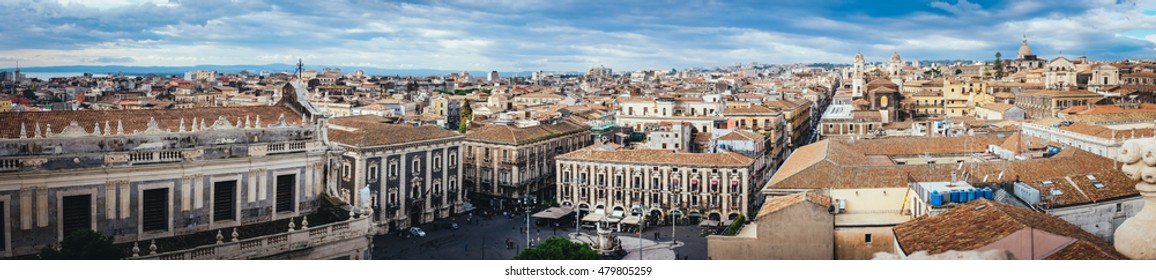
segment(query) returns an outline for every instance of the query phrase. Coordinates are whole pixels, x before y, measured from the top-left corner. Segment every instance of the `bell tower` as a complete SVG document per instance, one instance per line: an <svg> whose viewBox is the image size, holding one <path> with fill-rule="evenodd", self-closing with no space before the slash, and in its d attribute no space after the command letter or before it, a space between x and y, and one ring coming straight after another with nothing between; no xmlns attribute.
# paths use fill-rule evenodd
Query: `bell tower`
<svg viewBox="0 0 1156 280"><path fill-rule="evenodd" d="M865 84L864 69L864 65L865 61L861 52L857 52L854 59L852 79L853 83L852 98L858 98L863 96L863 87Z"/></svg>

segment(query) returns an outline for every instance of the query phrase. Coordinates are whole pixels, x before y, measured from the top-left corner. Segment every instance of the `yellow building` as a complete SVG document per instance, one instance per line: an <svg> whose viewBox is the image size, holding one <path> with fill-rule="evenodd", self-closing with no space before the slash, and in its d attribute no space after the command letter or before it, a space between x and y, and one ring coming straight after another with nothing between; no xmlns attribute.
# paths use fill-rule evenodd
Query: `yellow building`
<svg viewBox="0 0 1156 280"><path fill-rule="evenodd" d="M10 100L6 97L2 97L1 99L0 97L0 112L7 112L11 111L12 104Z"/></svg>
<svg viewBox="0 0 1156 280"><path fill-rule="evenodd" d="M988 102L995 99L991 95L986 93L986 88L985 83L975 79L964 80L946 79L943 83L944 113L948 116L965 116L975 110L973 109L981 103Z"/></svg>

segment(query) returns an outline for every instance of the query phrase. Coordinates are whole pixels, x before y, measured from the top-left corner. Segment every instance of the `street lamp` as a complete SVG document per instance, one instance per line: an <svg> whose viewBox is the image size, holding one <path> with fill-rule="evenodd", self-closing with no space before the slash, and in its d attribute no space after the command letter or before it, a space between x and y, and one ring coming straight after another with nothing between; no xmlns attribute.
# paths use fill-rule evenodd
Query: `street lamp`
<svg viewBox="0 0 1156 280"><path fill-rule="evenodd" d="M671 248L673 248L675 244L675 239L676 219L673 210L675 206L675 201L678 195L672 192L671 197L671 215L670 213L671 219L672 232L671 237L672 239L671 244Z"/></svg>

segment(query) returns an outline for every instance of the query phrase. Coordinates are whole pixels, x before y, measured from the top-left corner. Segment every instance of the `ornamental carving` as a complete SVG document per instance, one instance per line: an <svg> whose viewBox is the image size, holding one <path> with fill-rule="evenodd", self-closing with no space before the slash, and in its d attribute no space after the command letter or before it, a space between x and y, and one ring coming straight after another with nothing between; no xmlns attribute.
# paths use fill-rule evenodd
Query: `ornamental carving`
<svg viewBox="0 0 1156 280"><path fill-rule="evenodd" d="M1135 216L1124 221L1116 230L1114 234L1115 249L1122 254L1132 259L1156 259L1156 244L1153 240L1153 233L1156 233L1156 207L1152 207L1156 202L1156 138L1146 138L1144 139L1130 139L1125 141L1120 150L1116 160L1124 164L1121 169L1124 174L1131 179L1139 181L1135 186L1143 198L1143 207Z"/></svg>
<svg viewBox="0 0 1156 280"><path fill-rule="evenodd" d="M256 157L265 156L267 153L268 148L267 145L262 144L260 145L251 145L248 150L248 154L251 156Z"/></svg>
<svg viewBox="0 0 1156 280"><path fill-rule="evenodd" d="M107 164L120 163L127 163L129 159L129 158L128 154L114 154L110 153L105 155L105 163Z"/></svg>
<svg viewBox="0 0 1156 280"><path fill-rule="evenodd" d="M28 167L40 167L47 162L47 158L27 158L21 160L23 166Z"/></svg>
<svg viewBox="0 0 1156 280"><path fill-rule="evenodd" d="M72 121L69 126L64 128L61 133L54 135L56 137L69 138L73 138L91 136L88 132L75 121Z"/></svg>
<svg viewBox="0 0 1156 280"><path fill-rule="evenodd" d="M202 149L198 149L194 150L182 151L183 158L188 159L198 159L202 157L204 153Z"/></svg>

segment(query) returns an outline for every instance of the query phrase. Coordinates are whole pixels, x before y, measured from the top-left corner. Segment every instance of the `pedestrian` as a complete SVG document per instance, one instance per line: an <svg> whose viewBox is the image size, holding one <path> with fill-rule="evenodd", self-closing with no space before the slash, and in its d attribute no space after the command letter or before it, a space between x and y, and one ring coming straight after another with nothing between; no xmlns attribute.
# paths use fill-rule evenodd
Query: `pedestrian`
<svg viewBox="0 0 1156 280"><path fill-rule="evenodd" d="M657 241L658 241L660 237L660 233L656 231L655 233L654 231L654 240Z"/></svg>

